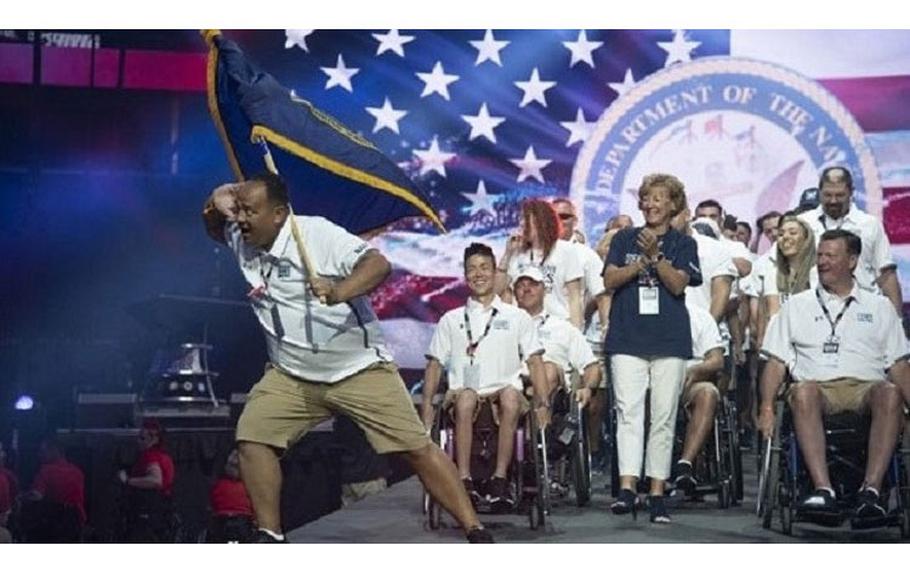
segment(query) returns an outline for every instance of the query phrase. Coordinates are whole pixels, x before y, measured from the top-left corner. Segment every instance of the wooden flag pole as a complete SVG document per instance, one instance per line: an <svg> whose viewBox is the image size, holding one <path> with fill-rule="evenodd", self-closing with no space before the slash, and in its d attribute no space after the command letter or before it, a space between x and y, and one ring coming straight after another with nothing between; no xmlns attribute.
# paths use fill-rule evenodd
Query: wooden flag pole
<svg viewBox="0 0 910 568"><path fill-rule="evenodd" d="M288 204L292 235L302 264L305 269L305 283L311 284L311 277L317 276L311 260L305 248L296 220L292 206L289 201ZM260 137L256 137L255 141L260 147L266 167L272 174L279 175L277 168L266 141ZM321 304L326 304L326 299L323 295L318 297Z"/></svg>

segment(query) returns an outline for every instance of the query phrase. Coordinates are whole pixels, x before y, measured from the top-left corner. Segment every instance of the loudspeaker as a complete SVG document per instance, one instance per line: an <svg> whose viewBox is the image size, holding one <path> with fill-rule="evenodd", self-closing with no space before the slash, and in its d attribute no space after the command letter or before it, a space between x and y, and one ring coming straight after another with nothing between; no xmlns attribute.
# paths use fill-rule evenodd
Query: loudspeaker
<svg viewBox="0 0 910 568"><path fill-rule="evenodd" d="M135 417L138 399L137 395L132 393L103 394L99 393L81 393L77 395L76 408L76 428L87 429L135 428Z"/></svg>

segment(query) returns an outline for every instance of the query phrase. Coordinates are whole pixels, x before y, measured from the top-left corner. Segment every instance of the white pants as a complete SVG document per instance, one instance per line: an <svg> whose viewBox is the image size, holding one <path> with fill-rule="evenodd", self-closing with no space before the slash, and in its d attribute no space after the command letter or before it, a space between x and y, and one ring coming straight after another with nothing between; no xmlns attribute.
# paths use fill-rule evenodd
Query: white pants
<svg viewBox="0 0 910 568"><path fill-rule="evenodd" d="M621 476L640 477L643 457L644 434L645 395L650 386L650 418L645 475L650 478L664 480L669 479L676 417L686 370L686 362L683 358L666 357L644 358L627 355L610 355L613 388L617 415L617 439L619 470Z"/></svg>

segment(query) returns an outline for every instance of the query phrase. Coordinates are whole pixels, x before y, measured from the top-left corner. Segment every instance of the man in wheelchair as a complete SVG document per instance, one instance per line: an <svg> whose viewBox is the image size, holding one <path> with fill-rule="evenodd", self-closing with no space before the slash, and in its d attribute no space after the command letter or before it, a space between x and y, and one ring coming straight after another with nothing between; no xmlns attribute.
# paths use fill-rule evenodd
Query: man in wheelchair
<svg viewBox="0 0 910 568"><path fill-rule="evenodd" d="M548 393L552 394L561 387L569 390L572 386L566 378L573 369L581 373L581 382L575 390L575 401L585 408L591 398L593 389L599 385L601 378L601 371L598 361L584 335L574 326L566 320L552 316L544 310L544 300L545 290L543 273L535 266L528 266L517 277L514 284L514 293L518 306L530 315L536 327L538 337L544 349L543 357Z"/></svg>
<svg viewBox="0 0 910 568"><path fill-rule="evenodd" d="M681 399L687 415L687 423L684 443L680 457L674 467L673 478L675 487L688 495L692 494L697 486L693 465L713 428L717 406L720 399L720 392L717 386L718 374L723 369L723 349L724 345L717 322L708 311L698 305L687 305L692 336L693 358L687 362L687 371Z"/></svg>
<svg viewBox="0 0 910 568"><path fill-rule="evenodd" d="M897 441L902 420L902 399L893 382L908 378L907 347L898 316L887 298L860 288L852 278L861 252L861 239L851 232L837 229L825 232L820 238L817 253L819 286L792 296L769 325L762 350L769 358L761 380L761 407L758 426L764 437L771 438L775 427L775 399L788 371L792 381L787 396L798 444L815 490L799 504L805 514L823 516L837 513L836 496L828 473L823 416L847 412L871 415L864 481L857 496L855 514L858 519L874 520L886 517L886 504L880 496L883 480Z"/></svg>
<svg viewBox="0 0 910 568"><path fill-rule="evenodd" d="M538 425L545 426L549 421L548 393L542 357L543 349L538 339L536 326L528 314L516 307L505 303L494 293L495 257L489 246L473 242L464 252L464 271L470 295L465 306L447 312L439 321L426 356L428 360L425 374L421 415L426 427L431 428L435 413L432 401L439 385L443 369L447 371L449 389L445 396L443 411L454 415L456 464L466 490L473 499L480 499L470 472L473 424L482 403L489 400L494 411L494 419L499 425L495 471L487 484L487 497L491 504L501 503L514 504L507 478L519 418L529 409L529 403L522 394L521 370L523 362L527 363L535 393L534 402Z"/></svg>

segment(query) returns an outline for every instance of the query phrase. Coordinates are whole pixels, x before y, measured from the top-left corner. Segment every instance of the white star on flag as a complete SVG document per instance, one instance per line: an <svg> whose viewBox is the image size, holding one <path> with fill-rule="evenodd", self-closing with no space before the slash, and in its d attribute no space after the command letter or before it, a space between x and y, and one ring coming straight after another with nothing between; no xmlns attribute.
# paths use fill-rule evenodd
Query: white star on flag
<svg viewBox="0 0 910 568"><path fill-rule="evenodd" d="M290 30L285 30L286 40L284 45L285 49L290 49L296 45L308 53L309 51L306 41L306 37L312 34L315 30L309 29L302 30L296 29L288 29Z"/></svg>
<svg viewBox="0 0 910 568"><path fill-rule="evenodd" d="M545 91L557 85L555 81L541 81L539 74L538 68L535 67L529 80L527 81L517 81L513 83L524 92L523 98L519 106L523 107L532 102L536 101L540 103L543 107L547 107L547 103L545 97Z"/></svg>
<svg viewBox="0 0 910 568"><path fill-rule="evenodd" d="M477 188L475 193L469 193L461 192L462 196L471 201L469 216L472 217L478 213L485 211L495 217L496 213L493 204L495 197L488 194L486 189L484 180L480 179L478 183Z"/></svg>
<svg viewBox="0 0 910 568"><path fill-rule="evenodd" d="M701 44L701 42L691 41L686 40L684 30L674 30L674 36L672 42L657 42L659 47L667 52L668 54L664 67L667 67L676 62L687 62L691 61L691 52Z"/></svg>
<svg viewBox="0 0 910 568"><path fill-rule="evenodd" d="M570 137L566 144L567 148L578 142L585 142L592 132L596 121L588 122L586 121L581 107L578 107L575 121L568 121L559 123L570 132Z"/></svg>
<svg viewBox="0 0 910 568"><path fill-rule="evenodd" d="M499 52L509 44L509 41L499 41L495 40L492 30L487 29L485 33L483 41L476 40L468 42L479 52L474 66L478 66L485 61L492 61L501 67L502 65Z"/></svg>
<svg viewBox="0 0 910 568"><path fill-rule="evenodd" d="M456 153L443 152L440 148L436 137L434 137L428 150L414 150L414 153L421 162L420 175L424 175L430 171L434 171L443 177L446 177L445 163L455 157Z"/></svg>
<svg viewBox="0 0 910 568"><path fill-rule="evenodd" d="M631 69L627 68L624 78L623 83L608 83L608 86L617 93L617 98L622 96L632 88L636 84Z"/></svg>
<svg viewBox="0 0 910 568"><path fill-rule="evenodd" d="M329 78L326 83L325 91L335 86L341 87L349 92L353 92L351 78L359 72L359 68L347 68L341 54L338 54L337 63L336 67L321 67L322 71L327 74Z"/></svg>
<svg viewBox="0 0 910 568"><path fill-rule="evenodd" d="M387 128L400 135L398 121L402 119L407 113L407 111L397 110L393 108L387 96L382 107L366 107L367 112L376 118L376 122L372 132L375 133L384 128Z"/></svg>
<svg viewBox="0 0 910 568"><path fill-rule="evenodd" d="M471 125L471 132L468 139L472 140L481 136L485 137L495 144L496 140L494 128L506 120L504 117L500 117L490 116L487 105L484 101L477 115L462 115L462 118Z"/></svg>
<svg viewBox="0 0 910 568"><path fill-rule="evenodd" d="M372 36L380 43L377 49L376 56L380 55L386 51L392 51L402 57L405 57L404 48L404 44L408 43L414 40L416 36L399 35L398 30L389 30L388 34L383 34L373 33Z"/></svg>
<svg viewBox="0 0 910 568"><path fill-rule="evenodd" d="M598 42L588 41L585 30L580 30L578 38L575 42L568 41L562 42L564 46L570 50L571 54L571 59L570 68L573 67L576 63L583 62L594 68L594 64L592 54L593 51L603 45L603 42Z"/></svg>
<svg viewBox="0 0 910 568"><path fill-rule="evenodd" d="M552 160L538 159L535 153L533 146L529 146L523 159L510 159L509 161L520 169L516 182L521 182L530 177L537 179L540 183L544 183L544 179L541 170L552 162Z"/></svg>
<svg viewBox="0 0 910 568"><path fill-rule="evenodd" d="M448 85L458 80L459 76L445 74L441 61L437 61L431 73L415 73L425 84L424 90L421 94L421 98L437 93L447 100L450 100L448 89Z"/></svg>

